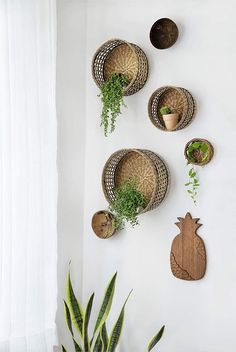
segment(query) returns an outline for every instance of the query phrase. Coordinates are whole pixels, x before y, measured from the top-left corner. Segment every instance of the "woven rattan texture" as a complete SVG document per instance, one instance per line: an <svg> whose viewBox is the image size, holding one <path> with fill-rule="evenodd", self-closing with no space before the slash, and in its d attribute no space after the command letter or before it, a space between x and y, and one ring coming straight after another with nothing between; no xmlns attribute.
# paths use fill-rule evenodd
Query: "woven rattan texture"
<svg viewBox="0 0 236 352"><path fill-rule="evenodd" d="M187 126L191 122L195 115L196 111L196 104L194 99L190 93L186 89L177 87L172 87L166 86L158 89L154 92L149 100L148 109L149 116L152 123L158 128L164 131L167 131L161 114L159 109L163 106L167 106L170 107L173 113L179 113L180 118L178 123L175 128L170 131L175 131L180 130Z"/></svg>
<svg viewBox="0 0 236 352"><path fill-rule="evenodd" d="M169 183L169 176L167 168L163 160L156 154L148 150L132 149L122 149L111 155L104 167L102 177L102 183L104 194L108 202L110 203L115 200L114 187L122 185L125 180L132 179L136 181L138 189L148 198L148 206L141 212L145 212L156 208L163 200L167 192Z"/></svg>
<svg viewBox="0 0 236 352"><path fill-rule="evenodd" d="M111 74L116 73L121 73L125 74L129 77L130 81L129 85L125 88L124 92L126 96L134 94L142 88L146 82L148 75L148 61L146 56L144 52L137 45L129 43L119 39L115 39L107 42L102 45L97 51L94 56L92 64L92 71L94 79L97 85L101 88L104 83Z"/></svg>
<svg viewBox="0 0 236 352"><path fill-rule="evenodd" d="M187 143L185 147L184 153L186 160L190 162L192 164L200 166L203 166L209 163L212 159L214 154L214 150L213 146L208 140L200 138L194 138ZM193 143L199 141L204 142L208 145L209 151L209 155L208 159L202 162L197 162L195 163L191 160L189 160L187 153L188 146Z"/></svg>

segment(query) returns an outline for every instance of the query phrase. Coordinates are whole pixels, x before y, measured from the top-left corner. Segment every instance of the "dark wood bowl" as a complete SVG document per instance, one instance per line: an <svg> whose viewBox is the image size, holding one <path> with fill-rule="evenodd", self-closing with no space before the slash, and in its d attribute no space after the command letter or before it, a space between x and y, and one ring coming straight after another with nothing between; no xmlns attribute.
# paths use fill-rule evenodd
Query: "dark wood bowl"
<svg viewBox="0 0 236 352"><path fill-rule="evenodd" d="M150 40L153 46L158 49L166 49L171 47L177 40L179 32L177 26L171 19L167 18L161 18L154 23L150 31Z"/></svg>

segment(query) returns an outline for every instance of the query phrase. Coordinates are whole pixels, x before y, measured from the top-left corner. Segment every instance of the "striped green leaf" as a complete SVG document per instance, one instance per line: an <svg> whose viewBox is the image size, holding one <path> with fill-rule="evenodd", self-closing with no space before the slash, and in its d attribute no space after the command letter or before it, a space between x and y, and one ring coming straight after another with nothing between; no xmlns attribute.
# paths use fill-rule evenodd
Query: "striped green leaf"
<svg viewBox="0 0 236 352"><path fill-rule="evenodd" d="M127 302L132 291L131 291L128 296L122 308L119 316L114 326L110 337L108 343L107 352L114 352L117 346L118 345L122 330L124 320L124 316L125 308Z"/></svg>
<svg viewBox="0 0 236 352"><path fill-rule="evenodd" d="M117 274L116 272L110 281L105 291L104 297L100 308L96 322L94 331L93 336L94 337L97 331L99 331L102 325L103 325L107 318L109 314L111 307L115 290L115 286Z"/></svg>
<svg viewBox="0 0 236 352"><path fill-rule="evenodd" d="M164 332L165 326L162 326L162 328L160 330L153 338L150 342L148 346L148 352L152 350L153 348L160 340L161 339Z"/></svg>
<svg viewBox="0 0 236 352"><path fill-rule="evenodd" d="M91 313L93 302L94 297L94 293L93 293L90 298L86 307L83 324L83 332L84 348L84 352L90 352L90 345L88 337L88 326Z"/></svg>
<svg viewBox="0 0 236 352"><path fill-rule="evenodd" d="M83 312L77 299L74 293L70 277L70 271L68 274L66 289L67 304L68 306L71 318L71 320L76 329L82 338L83 330Z"/></svg>
<svg viewBox="0 0 236 352"><path fill-rule="evenodd" d="M69 309L67 304L65 300L64 301L64 311L66 323L69 330L72 336L74 336L73 330L72 327L72 323Z"/></svg>
<svg viewBox="0 0 236 352"><path fill-rule="evenodd" d="M62 350L63 352L67 352L67 351L63 345L62 346Z"/></svg>
<svg viewBox="0 0 236 352"><path fill-rule="evenodd" d="M102 343L102 352L106 352L107 351L108 343L108 335L107 333L106 324L104 323L101 328L100 331L100 336Z"/></svg>
<svg viewBox="0 0 236 352"><path fill-rule="evenodd" d="M102 341L99 333L95 342L94 349L93 347L92 352L102 352Z"/></svg>
<svg viewBox="0 0 236 352"><path fill-rule="evenodd" d="M74 348L75 346L75 352L82 352L82 349L76 340L73 338Z"/></svg>

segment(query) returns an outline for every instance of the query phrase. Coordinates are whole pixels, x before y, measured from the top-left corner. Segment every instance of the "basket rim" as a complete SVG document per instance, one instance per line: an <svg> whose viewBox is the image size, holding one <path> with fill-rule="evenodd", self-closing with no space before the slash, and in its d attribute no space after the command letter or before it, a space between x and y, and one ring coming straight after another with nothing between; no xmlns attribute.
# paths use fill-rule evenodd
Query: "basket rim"
<svg viewBox="0 0 236 352"><path fill-rule="evenodd" d="M138 153L140 155L146 159L150 165L152 169L155 180L154 187L152 193L152 194L145 209L142 209L139 214L146 212L150 209L153 202L155 198L155 194L158 188L158 179L157 170L153 162L145 153L146 149L138 149L129 148L125 149L120 149L113 153L107 160L103 168L102 177L102 186L105 197L109 204L112 203L110 199L107 195L107 193L104 180L105 178L105 172L108 165L115 155L119 154L121 152L125 152L125 153L115 167L114 176L118 166L122 159L128 154L132 152Z"/></svg>
<svg viewBox="0 0 236 352"><path fill-rule="evenodd" d="M201 138L196 138L198 137L191 139L190 141L186 143L184 151L184 154L186 159L190 164L199 166L203 166L207 164L212 160L214 153L214 148L212 144L207 139ZM190 161L188 157L187 152L188 146L192 143L196 141L201 141L206 143L209 147L209 158L207 160L200 163Z"/></svg>
<svg viewBox="0 0 236 352"><path fill-rule="evenodd" d="M185 90L192 96L189 91L188 91L184 88L173 86L162 86L154 91L149 99L148 106L148 112L149 118L153 125L161 130L165 131L166 132L171 132L178 131L178 129L181 129L181 126L185 120L186 117L182 116L182 117L178 123L173 129L169 130L164 126L161 128L155 124L154 119L152 115L152 105L154 97L156 96L158 91L163 90L160 94L160 97L167 92L167 91L172 89L178 91L184 98L188 103L188 98L187 98L183 89Z"/></svg>
<svg viewBox="0 0 236 352"><path fill-rule="evenodd" d="M98 54L104 46L111 42L118 41L121 43L116 46L116 47L111 50L113 50L119 46L124 44L128 45L139 61L139 59L135 49L135 44L129 42L122 39L117 38L113 38L113 39L108 40L105 42L98 48L93 56L92 63L92 72L93 78L99 88L101 89L101 87L98 83L95 77L94 70L94 63L96 58ZM136 79L138 75L138 69L137 72L133 77L129 84L125 87L124 92L125 93L131 88ZM104 77L104 71L103 74L104 82L106 82L106 81ZM105 60L106 62L106 59Z"/></svg>

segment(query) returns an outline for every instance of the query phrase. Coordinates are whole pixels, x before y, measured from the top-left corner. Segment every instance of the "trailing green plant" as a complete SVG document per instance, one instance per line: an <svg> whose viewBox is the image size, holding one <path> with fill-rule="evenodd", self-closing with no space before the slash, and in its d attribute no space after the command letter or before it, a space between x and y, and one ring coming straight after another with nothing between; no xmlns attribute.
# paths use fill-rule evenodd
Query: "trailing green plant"
<svg viewBox="0 0 236 352"><path fill-rule="evenodd" d="M164 106L160 108L160 111L161 115L167 115L172 113L172 112L171 108L167 106Z"/></svg>
<svg viewBox="0 0 236 352"><path fill-rule="evenodd" d="M191 167L188 172L189 180L185 185L187 187L187 191L196 206L196 201L198 193L198 190L200 186L199 179L195 168L192 164L193 163L198 163L200 164L205 161L208 160L210 151L209 152L209 147L207 143L203 141L194 141L188 145L186 152L188 160L187 165L191 164L191 166Z"/></svg>
<svg viewBox="0 0 236 352"><path fill-rule="evenodd" d="M107 287L100 307L91 338L88 335L88 327L93 304L94 292L90 297L84 311L74 293L72 285L69 270L66 287L66 299L64 302L65 318L67 326L72 338L75 352L115 352L120 340L124 321L125 307L130 295L132 291L130 292L123 305L117 320L109 336L106 326L106 323L112 306L115 289L117 273L114 274ZM148 346L148 351L151 351L160 340L163 334L165 326L163 326L150 342ZM62 351L67 352L66 348L62 344Z"/></svg>
<svg viewBox="0 0 236 352"><path fill-rule="evenodd" d="M144 195L137 189L136 182L128 178L121 186L114 188L115 200L110 204L109 209L115 217L115 225L117 230L123 229L125 222L129 222L132 227L139 224L138 220L138 216L139 212L147 206L148 201Z"/></svg>
<svg viewBox="0 0 236 352"><path fill-rule="evenodd" d="M187 191L190 196L192 199L195 205L196 205L196 200L198 192L198 189L200 185L198 177L195 170L194 166L191 166L188 173L189 179L189 181L184 185L187 187Z"/></svg>
<svg viewBox="0 0 236 352"><path fill-rule="evenodd" d="M124 88L129 84L129 80L127 76L123 74L119 73L114 73L109 77L103 85L101 89L101 93L100 95L102 103L101 125L104 129L104 133L106 137L110 131L111 134L115 129L116 119L121 113L121 108L122 106L126 107L123 97L124 97Z"/></svg>

